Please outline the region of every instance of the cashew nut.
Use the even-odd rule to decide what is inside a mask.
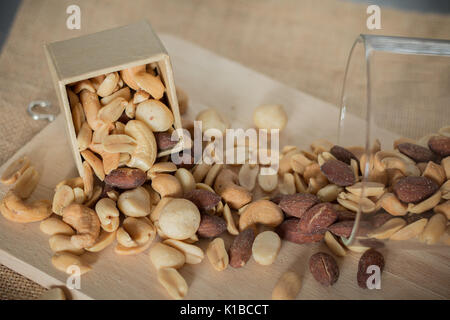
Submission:
[[[95,243],[91,247],[85,248],[86,251],[93,252],[100,252],[111,244],[112,244],[116,237],[116,231],[111,232],[107,232],[103,230],[102,230],[100,234]]]
[[[77,234],[71,236],[71,242],[77,247],[84,248],[92,246],[98,238],[100,231],[100,222],[97,215],[95,211],[83,205],[77,204],[71,204],[62,210],[63,221],[68,224],[77,231]]]
[[[374,157],[374,168],[379,171],[383,171],[387,169],[399,169],[404,175],[409,176],[420,176],[420,170],[415,166],[415,162],[406,156],[399,152],[394,151],[390,152],[391,151],[378,151]]]
[[[118,218],[120,214],[118,209],[117,209],[115,201],[112,200],[108,198],[102,198],[97,202],[95,206],[95,210],[97,214],[101,224],[101,226],[105,231],[105,227],[110,226],[113,224],[113,220],[116,220],[113,218]],[[110,229],[108,228],[108,232],[111,232]]]
[[[29,198],[35,189],[39,181],[40,175],[38,171],[32,166],[30,166],[19,176],[13,189],[14,191],[20,198],[25,199]]]
[[[41,221],[47,218],[52,214],[51,205],[49,201],[45,200],[41,200],[35,201],[30,204],[24,203],[22,199],[11,189],[0,202],[0,211],[5,218],[11,221],[21,223],[27,223],[32,222]]]
[[[53,198],[52,209],[52,210],[55,214],[60,215],[62,214],[62,210],[69,205],[74,202],[75,198],[75,196],[72,188],[66,185],[61,185],[56,191]]]
[[[60,252],[54,254],[52,258],[52,263],[55,268],[70,275],[74,271],[68,268],[74,266],[78,266],[80,271],[81,275],[93,269],[88,265],[78,256],[70,253],[64,252]]]
[[[157,146],[155,138],[153,133],[147,125],[141,121],[137,120],[130,120],[125,127],[125,133],[135,139],[137,145],[135,149],[131,154],[131,157],[127,164],[130,167],[138,168],[144,171],[149,170],[154,163],[156,159],[157,150]]]
[[[84,253],[84,249],[76,246],[71,242],[71,236],[67,235],[55,234],[57,235],[52,235],[49,239],[49,243],[50,247],[53,252],[62,252],[62,251],[71,253],[76,255],[80,255]]]
[[[258,223],[268,226],[272,227],[276,227],[284,221],[284,215],[281,209],[274,203],[268,200],[257,200],[257,201],[250,203],[243,213],[240,215],[239,224],[239,229],[242,231]]]
[[[216,179],[214,184],[214,188],[215,192],[223,198],[225,202],[229,204],[230,207],[234,209],[238,209],[248,203],[252,200],[252,194],[246,189],[238,185],[238,177],[234,172],[229,169],[222,169]]]
[[[103,147],[104,151],[111,153],[127,153],[131,154],[135,151],[137,144],[136,140],[129,136],[125,134],[112,134],[105,137],[102,142]]]
[[[25,171],[30,165],[30,161],[28,157],[24,156],[24,157],[18,159],[12,162],[6,169],[3,173],[0,182],[4,184],[9,185],[14,184],[17,180]]]
[[[168,197],[181,197],[183,193],[183,190],[181,185],[177,178],[169,174],[158,174],[152,181],[152,188],[160,194],[161,198]]]

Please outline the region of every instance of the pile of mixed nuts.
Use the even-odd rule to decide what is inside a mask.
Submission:
[[[80,152],[83,158],[84,175],[62,181],[56,186],[53,201],[42,200],[31,203],[25,202],[38,183],[39,175],[26,157],[14,162],[3,174],[1,182],[13,186],[0,203],[0,211],[6,219],[21,223],[40,221],[41,231],[50,236],[49,243],[53,253],[52,264],[65,273],[74,264],[84,273],[92,269],[82,259],[84,251],[98,252],[115,243],[114,251],[121,255],[137,254],[149,249],[149,257],[157,272],[159,282],[172,298],[183,298],[188,292],[187,283],[177,270],[185,264],[198,264],[204,259],[205,253],[196,243],[201,238],[212,239],[205,252],[214,270],[223,271],[229,266],[240,269],[252,258],[261,265],[271,265],[276,259],[283,239],[300,244],[324,241],[335,256],[345,256],[348,250],[362,253],[357,272],[357,284],[364,289],[368,278],[367,267],[375,265],[382,270],[385,264],[383,256],[373,248],[383,246],[382,240],[418,240],[428,244],[444,243],[450,246],[450,126],[417,141],[404,138],[397,140],[392,151],[381,150],[381,143],[376,140],[368,155],[363,147],[341,147],[324,140],[313,142],[309,151],[286,145],[280,152],[278,173],[270,175],[262,175],[258,164],[227,165],[220,163],[190,163],[191,158],[178,165],[170,161],[169,156],[157,158],[158,152],[172,148],[177,143],[171,140],[174,118],[164,99],[164,87],[155,65],[148,65],[116,72],[75,83],[67,89]],[[321,285],[330,286],[338,280],[339,270],[335,259],[327,253],[319,252],[310,257],[310,272]],[[282,106],[267,105],[254,109],[254,124],[259,129],[283,129],[288,121]],[[296,272],[287,272],[281,276],[272,293],[272,299],[295,299],[302,285]],[[207,109],[196,117],[203,122],[203,129],[217,128],[223,132],[230,124],[215,109]],[[365,215],[360,222],[355,244],[346,247],[339,237],[350,237],[358,209]],[[187,95],[177,89],[182,115],[187,107]],[[232,244],[228,249],[220,235],[225,232],[235,236]],[[368,182],[362,183],[362,177],[368,175]]]

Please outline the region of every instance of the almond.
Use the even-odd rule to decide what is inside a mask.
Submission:
[[[334,284],[338,280],[339,276],[339,269],[337,264],[334,258],[328,254],[323,252],[319,252],[311,256],[309,260],[309,265],[310,271],[315,279],[324,286],[330,286]]]
[[[250,258],[252,254],[252,247],[255,236],[254,232],[252,228],[248,228],[240,233],[238,236],[236,236],[229,250],[229,265],[234,268],[239,268],[244,266]]]
[[[411,143],[402,143],[397,146],[397,147],[400,152],[405,155],[412,159],[416,162],[425,162],[434,161],[436,157],[429,149],[422,146]]]
[[[284,221],[281,225],[277,227],[276,231],[281,238],[288,241],[299,244],[318,242],[322,240],[324,236],[324,232],[310,233],[306,233],[301,231],[299,225],[300,219],[296,218],[292,218]]]
[[[428,145],[433,152],[438,155],[442,157],[445,157],[450,156],[450,139],[449,137],[441,136],[434,136],[429,139],[428,144]]]
[[[138,187],[142,185],[146,181],[147,175],[143,170],[135,168],[119,168],[111,171],[105,178],[105,183],[113,187],[121,189],[133,189]]]
[[[163,132],[154,132],[155,137],[158,149],[158,150],[162,151],[170,149],[174,147],[178,142],[178,140],[172,140],[172,133],[171,133],[167,131]]]
[[[315,205],[311,208],[307,210],[305,214],[301,217],[299,225],[301,231],[308,233],[314,233],[321,230],[325,229],[336,221],[337,217],[337,214],[333,207],[330,203],[321,203]]]
[[[348,150],[344,148],[337,145],[335,145],[330,149],[330,153],[338,160],[350,165],[351,159],[355,159],[357,162],[358,160],[354,154]]]
[[[184,198],[189,200],[195,204],[201,211],[207,211],[212,209],[216,207],[217,204],[221,201],[221,197],[215,193],[212,192],[207,190],[201,189],[194,189],[194,190],[187,192],[184,196]]]
[[[207,214],[202,214],[200,223],[199,227],[197,231],[198,236],[204,238],[210,238],[215,237],[219,235],[227,229],[227,224],[224,219],[221,218],[216,216],[212,216]]]
[[[306,193],[295,193],[297,194],[281,196],[282,197],[279,203],[280,208],[284,211],[287,215],[299,218],[310,208],[316,204],[319,203],[319,199],[314,195]]]
[[[350,237],[353,228],[354,222],[353,220],[345,220],[347,221],[342,221],[332,224],[328,229],[330,232],[337,236],[346,237],[346,238]],[[356,234],[360,235],[364,235],[368,232],[370,228],[370,224],[366,221],[360,221],[358,233]]]
[[[337,160],[327,160],[320,168],[322,172],[330,182],[342,187],[351,185],[355,183],[355,176],[351,167],[345,163],[341,161]]]
[[[429,178],[421,176],[408,176],[398,179],[394,185],[393,190],[399,200],[406,203],[417,203],[422,201],[426,199],[435,193],[439,188],[438,184],[436,182]]]
[[[358,268],[357,277],[357,281],[358,285],[362,288],[367,288],[367,279],[371,276],[371,272],[367,273],[369,266],[375,265],[379,267],[381,272],[383,271],[385,263],[383,255],[377,251],[373,249],[369,249],[362,255],[359,261]]]

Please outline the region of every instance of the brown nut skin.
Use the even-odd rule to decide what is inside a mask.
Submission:
[[[428,145],[433,152],[438,155],[442,157],[445,157],[450,156],[450,137],[440,136],[434,136],[429,139],[428,144]]]
[[[355,177],[353,171],[351,167],[345,163],[341,161],[332,159],[325,162],[320,168],[322,172],[330,182],[342,187],[353,185],[355,182]]]
[[[317,281],[324,286],[330,286],[334,284],[338,280],[339,276],[339,269],[337,264],[335,260],[332,256],[328,254],[323,252],[319,252],[311,256],[309,260],[309,267],[311,273],[315,279]]]
[[[217,204],[221,201],[221,197],[215,193],[212,192],[207,190],[201,189],[195,189],[186,193],[185,192],[184,198],[191,201],[192,202],[197,206],[199,210],[204,211],[210,210],[216,207]]]
[[[111,171],[105,178],[105,183],[110,186],[125,190],[129,189],[133,189],[138,187],[145,183],[147,177],[146,173],[142,170],[137,168],[129,168],[123,167]]]
[[[353,228],[354,222],[354,220],[347,220],[343,221],[337,222],[328,227],[328,231],[329,231],[335,235],[337,236],[349,238],[350,236]],[[365,221],[360,221],[358,233],[357,235],[361,236],[367,234],[367,232],[369,232],[371,225],[369,222]]]
[[[280,207],[286,215],[301,218],[304,213],[309,209],[318,203],[319,203],[318,197],[312,194],[306,193],[295,193],[297,194],[283,196],[279,202]]]
[[[300,244],[317,242],[321,241],[324,237],[325,232],[310,233],[306,233],[301,231],[299,225],[300,219],[296,218],[291,218],[286,220],[280,225],[276,228],[275,232],[283,239],[295,243]]]
[[[200,223],[199,227],[197,231],[197,235],[202,238],[210,238],[218,236],[226,230],[227,230],[227,224],[225,220],[220,217],[216,216],[212,216],[207,214],[202,214]]]
[[[172,140],[172,133],[166,131],[164,132],[154,132],[155,137],[158,149],[158,150],[162,151],[170,149],[174,147],[178,142],[178,140]]]
[[[337,210],[337,220],[338,222],[341,221],[355,220],[356,217],[356,213],[348,210]]]
[[[358,160],[356,156],[353,153],[346,149],[340,146],[336,145],[330,149],[330,152],[336,159],[345,163],[348,165],[350,165],[352,159],[356,160],[358,163]]]
[[[234,268],[239,268],[244,266],[250,258],[252,254],[252,247],[255,236],[254,230],[251,227],[239,233],[239,235],[235,237],[233,242],[229,250],[229,265]]]
[[[405,155],[412,159],[416,162],[426,162],[433,161],[437,158],[436,157],[430,150],[422,146],[411,143],[406,142],[398,145],[397,147],[400,152]]]
[[[374,249],[369,249],[362,255],[359,261],[358,267],[357,278],[357,282],[360,287],[366,289],[367,287],[367,279],[372,275],[367,273],[367,268],[372,265],[375,265],[379,267],[381,272],[383,271],[385,263],[383,255],[379,252]]]
[[[397,180],[393,187],[393,191],[399,200],[405,203],[417,203],[422,201],[428,198],[436,192],[440,188],[436,182],[429,178],[421,176],[407,176]]]
[[[315,233],[321,230],[325,229],[332,224],[337,220],[337,213],[333,208],[332,204],[328,203],[321,203],[317,204],[311,208],[301,217],[299,225],[301,231],[307,233]]]

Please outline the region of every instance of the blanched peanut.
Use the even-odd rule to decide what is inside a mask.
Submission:
[[[368,234],[369,237],[377,239],[387,239],[391,237],[395,233],[406,225],[406,221],[404,219],[400,218],[392,218],[385,223],[381,226],[372,231]]]
[[[72,188],[66,185],[61,185],[56,191],[53,198],[52,209],[52,211],[58,215],[61,215],[64,208],[69,205],[75,200],[75,196]]]
[[[156,269],[167,268],[173,268],[177,269],[181,268],[184,264],[186,259],[184,254],[178,250],[172,247],[162,243],[157,243],[151,248],[149,252],[149,256],[150,260]]]
[[[67,224],[60,219],[55,217],[51,217],[42,221],[40,224],[40,229],[43,233],[51,236],[56,234],[71,235],[75,234],[75,231]]]
[[[157,100],[151,99],[138,104],[136,110],[135,115],[136,119],[145,122],[153,132],[162,132],[166,131],[173,125],[174,119],[173,115],[169,108],[161,102]]]
[[[183,193],[186,193],[195,189],[196,183],[194,178],[191,172],[184,168],[178,168],[175,174],[176,179],[177,178],[181,185],[183,190]]]
[[[223,210],[223,217],[225,220],[227,224],[227,230],[230,234],[234,235],[238,235],[239,233],[239,231],[236,225],[236,223],[231,212],[231,210],[228,205],[229,204],[225,204]]]
[[[289,271],[281,276],[274,288],[272,294],[272,300],[294,300],[299,292],[301,287],[301,283],[300,279],[296,273]]]
[[[346,255],[346,251],[345,249],[339,242],[335,237],[333,234],[328,231],[325,234],[324,239],[327,246],[336,256],[338,256],[342,257]]]
[[[256,236],[252,246],[252,254],[255,261],[261,265],[268,265],[272,264],[275,260],[277,256],[281,246],[281,240],[279,236],[275,232],[271,231],[264,231]]]
[[[228,265],[229,261],[229,257],[227,251],[226,251],[224,242],[222,238],[217,238],[210,242],[206,251],[207,257],[214,269],[218,271],[222,271],[226,269]]]
[[[134,189],[126,191],[120,194],[118,199],[117,204],[121,212],[128,216],[133,217],[143,217],[149,215],[151,211],[151,201],[150,196],[144,187],[139,187]]]
[[[196,264],[201,263],[201,262],[204,258],[204,254],[201,248],[192,244],[187,243],[182,241],[172,239],[168,239],[163,241],[163,243],[168,245],[184,253],[186,259],[186,263],[189,264]]]
[[[176,269],[172,268],[163,268],[158,270],[157,275],[158,280],[161,285],[166,289],[169,295],[173,298],[178,300],[184,298],[188,291],[188,286],[185,280],[179,273]]]
[[[270,130],[273,129],[277,129],[282,130],[286,126],[288,118],[282,106],[280,105],[263,105],[255,108],[253,115],[253,121],[256,127],[260,129],[266,129]]]
[[[271,192],[277,188],[278,184],[278,176],[277,174],[269,175],[262,175],[260,172],[257,177],[258,183],[262,190],[266,192]]]
[[[159,226],[163,233],[172,239],[183,240],[190,238],[196,233],[200,223],[200,213],[196,205],[190,201],[185,199],[173,199],[166,204],[162,209],[159,215]]]
[[[256,163],[256,165],[247,164],[243,164],[240,170],[238,175],[239,183],[240,185],[250,191],[254,189],[256,181],[259,171],[259,167]]]
[[[419,240],[428,244],[433,244],[437,243],[442,235],[445,231],[447,222],[447,218],[443,214],[437,213],[430,218],[421,235],[420,233]]]

